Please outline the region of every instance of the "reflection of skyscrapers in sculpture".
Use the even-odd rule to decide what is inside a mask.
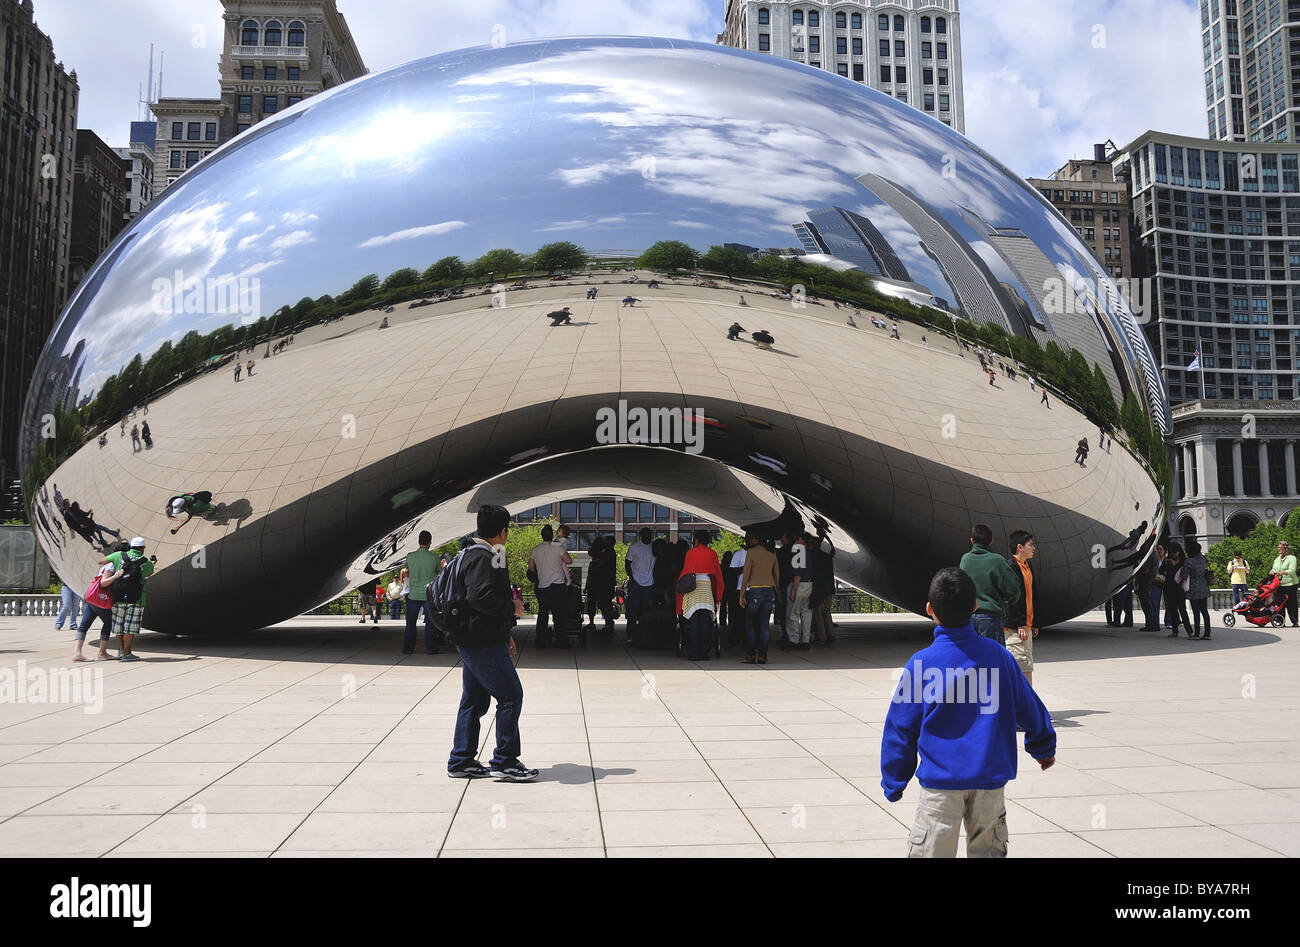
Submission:
[[[874,174],[865,174],[856,179],[900,215],[918,235],[926,252],[940,268],[952,291],[957,310],[972,322],[997,324],[1014,333],[1023,335],[1027,331],[1012,322],[1014,307],[991,270],[966,241],[945,219],[917,196],[903,187]]]
[[[1066,279],[1059,268],[1026,233],[1016,228],[996,227],[970,208],[962,207],[959,212],[995,251],[1030,295],[1030,306],[1035,311],[1036,330],[1045,330],[1046,336],[1079,351],[1089,363],[1099,365],[1119,402],[1127,391],[1149,389],[1140,376],[1143,349],[1121,335],[1125,321],[1113,304],[1106,308],[1090,290],[1076,291],[1074,279]],[[1065,261],[1068,270],[1080,276],[1089,272],[1082,257]],[[1123,353],[1125,348],[1133,348],[1137,357],[1131,361]],[[1044,333],[1036,331],[1033,335],[1042,344]],[[1148,378],[1155,378],[1153,363],[1146,374]],[[1103,277],[1095,273],[1086,279],[1095,281]],[[1106,315],[1107,311],[1118,313],[1115,320]]]
[[[884,236],[866,217],[838,207],[827,207],[809,211],[809,221],[794,224],[793,228],[803,248],[809,253],[825,253],[852,264],[872,276],[910,283],[912,277]]]

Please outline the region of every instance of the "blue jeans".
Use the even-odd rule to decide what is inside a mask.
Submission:
[[[977,611],[972,616],[971,621],[976,633],[983,637],[996,641],[1001,645],[1005,643],[1003,616]]]
[[[769,628],[775,596],[774,590],[770,587],[749,589],[745,592],[746,598],[746,646],[748,654],[756,654],[766,657],[768,648]]]
[[[70,628],[75,631],[78,627],[78,612],[79,598],[72,588],[63,583],[61,590],[61,607],[56,617],[55,628],[61,629],[66,618],[70,616],[71,622]]]
[[[522,706],[523,688],[509,653],[509,644],[503,644],[475,649],[457,648],[462,664],[462,694],[455,731],[454,744],[447,767],[453,769],[474,761],[478,750],[481,717],[488,711],[492,697],[497,701],[496,728],[496,748],[490,766],[498,768],[518,763],[521,750],[518,723]]]
[[[415,650],[416,636],[416,623],[422,610],[424,614],[425,646],[427,652],[432,653],[436,652],[435,630],[430,621],[428,602],[408,597],[406,615],[406,621],[403,642],[403,653],[411,653]]]
[[[77,635],[78,639],[84,639],[95,619],[99,618],[101,623],[100,642],[106,642],[111,639],[112,613],[110,609],[100,609],[83,600],[83,606]]]
[[[636,622],[639,618],[643,609],[653,601],[653,585],[643,586],[630,578],[627,584],[626,604],[626,616],[629,624]]]
[[[1231,587],[1233,598],[1233,604],[1234,606],[1240,603],[1247,593],[1248,586],[1243,584],[1232,584]]]
[[[394,621],[402,617],[402,599],[396,599],[390,600],[390,616]]]
[[[707,660],[712,642],[713,614],[710,609],[702,607],[693,612],[688,622],[688,658],[693,661]]]

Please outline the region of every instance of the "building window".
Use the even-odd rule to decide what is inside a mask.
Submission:
[[[287,81],[300,81],[300,67],[296,66],[289,66],[287,69]]]
[[[881,39],[879,42],[879,53],[882,58],[888,58],[890,55],[890,44],[888,39]]]
[[[280,21],[272,20],[266,26],[264,45],[268,47],[280,47],[282,44],[282,27]]]
[[[273,95],[263,96],[263,112],[268,114],[276,112],[278,109],[278,96]]]
[[[205,140],[210,141],[217,141],[217,122],[207,122],[205,126]]]
[[[894,45],[894,55],[898,58],[902,58],[906,56],[906,45],[904,40],[895,40]]]
[[[808,26],[811,28],[819,27],[819,13],[816,11],[808,11]]]
[[[288,41],[287,45],[290,47],[301,47],[305,46],[305,28],[303,23],[299,21],[294,21],[289,25],[288,34]]]
[[[897,99],[905,103],[909,102],[908,101],[908,93],[906,89],[899,89],[896,93]]]
[[[198,122],[189,122],[187,125],[187,140],[196,141],[201,139],[201,127],[202,123]]]
[[[896,82],[900,83],[904,83],[907,81],[906,74],[906,66],[899,65],[895,67]]]
[[[264,80],[270,81],[274,81],[278,79],[278,74],[277,67],[273,66],[266,66],[264,69]]]
[[[258,25],[254,20],[249,20],[244,22],[242,26],[241,45],[254,47],[259,45],[259,32]]]
[[[186,157],[186,168],[191,168],[198,164],[201,159],[201,153],[198,151],[188,151],[185,153]]]
[[[888,65],[880,65],[880,81],[884,84],[888,84],[892,82],[891,73],[891,67]]]
[[[864,82],[864,66],[860,63],[855,63],[853,66],[853,74],[852,78],[856,81],[860,82]]]
[[[758,11],[758,25],[769,25],[769,10],[766,8],[760,8]]]
[[[249,130],[251,126],[249,123],[238,123],[236,126],[236,133],[237,135]]]
[[[286,108],[302,102],[303,96],[299,95],[288,95],[286,101]]]
[[[894,15],[894,31],[899,32],[905,32],[905,18],[901,15]]]
[[[923,84],[928,85],[934,85],[934,72],[932,68],[925,68],[923,71]]]
[[[947,60],[948,56],[948,47],[946,42],[939,42],[937,45],[937,58],[940,60]]]
[[[946,86],[949,84],[948,79],[948,69],[940,69],[938,72],[939,79],[938,84],[941,86]]]
[[[253,108],[251,95],[240,95],[238,98],[238,111],[241,113],[251,113]]]
[[[862,15],[855,12],[850,16],[851,29],[856,30],[860,30],[863,28]]]
[[[820,36],[809,36],[809,53],[820,53]]]
[[[171,138],[173,140],[183,140],[184,136],[184,123],[180,122],[173,122]]]
[[[837,74],[843,77],[848,77],[848,63],[837,63]]]
[[[178,150],[172,150],[170,153],[170,158],[169,165],[170,169],[181,169],[182,165],[183,153]]]
[[[847,55],[848,48],[847,41],[847,37],[836,37],[836,53],[839,55]]]
[[[941,94],[939,97],[939,108],[941,112],[945,112],[950,111],[950,98],[948,94]]]
[[[932,44],[928,41],[922,43],[922,59],[932,59]]]
[[[934,93],[925,93],[923,102],[925,111],[930,112],[934,112],[935,100]]]
[[[254,79],[254,67],[251,65],[245,65],[241,67],[241,79],[244,81],[250,81]]]
[[[940,34],[947,34],[947,22],[945,17],[936,17],[936,32]]]
[[[888,32],[890,28],[890,24],[889,15],[881,14],[878,19],[878,29],[882,32]]]
[[[770,34],[764,33],[760,33],[758,37],[759,46],[758,47],[759,51],[770,51]]]
[[[804,21],[803,10],[794,10],[792,14],[792,25],[803,25]]]
[[[846,12],[835,12],[835,27],[838,29],[845,29],[847,25],[847,17]]]
[[[928,16],[922,16],[920,22],[920,33],[927,34],[931,33],[931,18]]]
[[[863,40],[859,37],[852,38],[852,51],[853,55],[859,56],[863,55]]]

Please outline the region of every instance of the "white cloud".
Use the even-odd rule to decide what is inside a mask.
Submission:
[[[377,247],[394,242],[447,233],[468,226],[465,221],[448,221],[426,226],[406,229],[385,235],[374,236],[357,245],[357,249]]]
[[[685,220],[673,220],[668,222],[672,226],[687,228],[702,229],[712,229],[712,225],[695,221]]]
[[[273,253],[278,253],[284,250],[308,243],[314,242],[315,238],[308,230],[297,230],[279,237],[271,243],[270,248]]]

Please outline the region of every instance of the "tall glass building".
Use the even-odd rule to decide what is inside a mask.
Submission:
[[[1200,0],[1203,54],[1209,138],[1231,141],[1276,142],[1297,140],[1297,88],[1300,84],[1300,4],[1294,0]]]
[[[1116,171],[1129,179],[1135,245],[1135,276],[1153,279],[1152,301],[1159,320],[1153,340],[1173,404],[1196,399],[1291,400],[1297,396],[1296,352],[1300,334],[1300,145],[1252,145],[1249,149],[1225,148],[1222,143],[1148,131],[1121,152]],[[1199,350],[1203,372],[1188,372]]]

